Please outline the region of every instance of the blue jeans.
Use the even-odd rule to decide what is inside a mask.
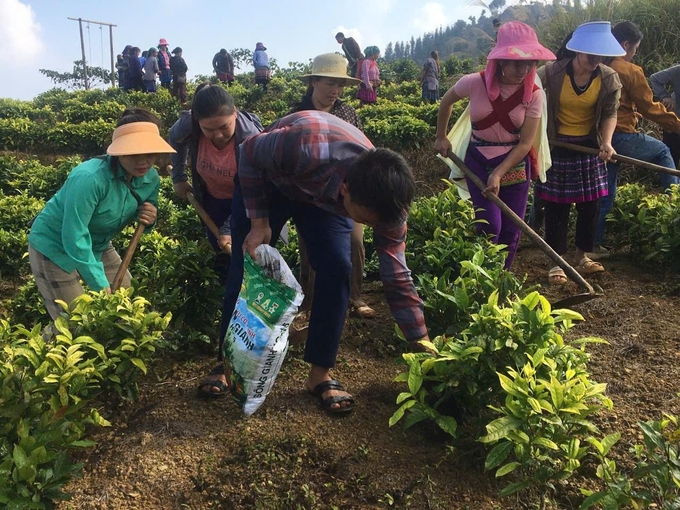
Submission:
[[[676,168],[669,147],[660,140],[641,133],[629,133],[615,132],[612,138],[612,144],[617,153],[629,157],[670,168]],[[600,212],[597,225],[594,246],[600,246],[604,237],[605,219],[612,207],[615,200],[620,164],[609,162],[607,166],[608,176],[608,195],[601,198]],[[679,177],[659,172],[659,179],[664,190],[672,185],[680,183]]]
[[[350,235],[353,229],[353,220],[327,211],[312,204],[292,200],[286,197],[273,186],[270,195],[270,208],[269,219],[272,232],[271,245],[275,245],[282,228],[291,217],[294,221],[299,235],[304,239],[310,264],[316,273],[314,288],[314,297],[311,310],[304,360],[319,367],[333,368],[348,309],[350,288],[350,277],[352,265],[350,255]],[[247,217],[240,185],[237,175],[232,202],[231,220],[232,236],[232,257],[227,280],[220,332],[219,355],[221,360],[222,345],[241,287],[243,276],[243,242],[250,229],[250,221]]]

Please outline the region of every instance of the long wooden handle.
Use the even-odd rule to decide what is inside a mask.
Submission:
[[[647,162],[619,154],[616,154],[610,159],[614,162],[618,162],[630,164],[641,168],[672,175],[680,176],[680,171],[678,170]],[[592,155],[599,155],[599,149],[554,140],[556,141],[550,141],[551,145],[576,151]]]
[[[127,249],[111,286],[111,291],[114,292],[119,289],[122,282],[127,271],[135,250],[146,227],[143,223],[139,223],[136,228],[136,229]]]
[[[190,191],[187,195],[187,200],[195,209],[202,220],[208,227],[217,240],[219,241],[220,234],[219,229],[212,219],[201,205],[193,194]],[[227,244],[223,249],[228,255],[231,255],[231,244]]]
[[[495,194],[487,193],[486,198],[495,205],[516,225],[555,263],[564,270],[569,277],[587,290],[591,294],[595,294],[593,287],[565,260],[558,254],[511,209],[499,198]],[[483,192],[486,188],[486,184],[466,166],[464,162],[450,150],[447,153],[448,158],[452,160],[475,185]]]

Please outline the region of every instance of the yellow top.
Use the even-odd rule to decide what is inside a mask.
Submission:
[[[589,134],[595,124],[596,106],[600,91],[602,82],[599,73],[592,81],[586,91],[578,95],[572,85],[570,76],[565,74],[563,83],[560,95],[558,116],[559,128],[558,133],[562,135],[571,136],[585,136]]]

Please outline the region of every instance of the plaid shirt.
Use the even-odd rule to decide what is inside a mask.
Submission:
[[[336,214],[348,216],[339,192],[350,164],[363,152],[373,149],[373,145],[360,130],[328,113],[316,111],[303,111],[289,115],[274,123],[263,133],[250,137],[241,145],[238,173],[247,215],[251,219],[269,217],[269,194],[272,184],[287,198],[310,203]],[[400,226],[388,228],[377,224],[374,229],[374,244],[379,257],[380,271],[386,298],[395,319],[408,341],[419,339],[427,335],[423,311],[423,303],[418,295],[405,260],[404,252],[407,227],[405,220]]]

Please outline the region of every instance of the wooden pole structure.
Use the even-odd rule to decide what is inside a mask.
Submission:
[[[82,19],[78,17],[79,24],[80,38],[82,55],[83,73],[84,84],[85,90],[89,90],[89,85],[87,71],[86,53],[85,52],[84,40],[82,24]]]
[[[116,86],[115,76],[114,57],[113,31],[113,25],[109,25],[110,39],[110,47],[111,69],[111,84],[114,89]]]
[[[111,71],[111,81],[112,87],[116,87],[115,76],[113,36],[113,27],[118,26],[110,23],[81,19],[83,18],[67,18],[67,19],[79,22],[80,31],[81,47],[83,63],[84,81],[86,90],[89,89],[89,82],[87,74],[84,40],[83,34],[82,23],[94,24],[109,27],[110,35],[110,49]]]

